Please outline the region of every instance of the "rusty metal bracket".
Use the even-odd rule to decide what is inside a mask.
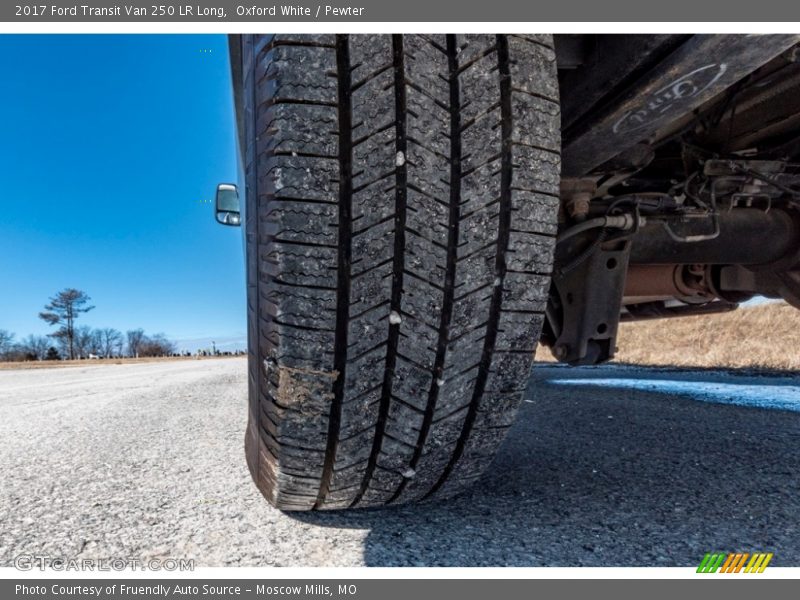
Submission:
[[[619,318],[631,244],[624,239],[600,245],[591,255],[567,273],[555,272],[553,278],[553,284],[558,296],[561,318],[558,334],[552,349],[553,355],[560,361],[575,365],[594,364],[608,360],[614,356]]]

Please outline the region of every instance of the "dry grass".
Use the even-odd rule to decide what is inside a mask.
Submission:
[[[196,357],[197,356],[185,357],[163,357],[129,358],[86,360],[41,361],[9,362],[0,362],[0,370],[57,368],[84,367],[138,363],[179,361],[196,360],[205,360],[213,358],[236,358],[233,356],[218,356]]]
[[[621,324],[617,346],[619,350],[614,362],[650,365],[673,365],[680,366],[738,368],[743,367],[788,370],[800,369],[800,311],[782,302],[742,308],[730,313],[705,316],[625,323]]]
[[[700,367],[777,369],[782,370],[800,370],[800,311],[784,303],[770,303],[716,315],[625,323],[621,324],[617,346],[619,350],[613,362],[646,365]],[[0,361],[0,369],[29,369],[59,367],[81,367],[144,362],[205,359],[194,357],[156,358],[4,363]],[[548,349],[540,347],[536,358],[540,361],[553,361]]]

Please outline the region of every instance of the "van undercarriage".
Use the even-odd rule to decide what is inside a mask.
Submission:
[[[593,36],[555,36],[562,109],[561,240],[557,246],[553,283],[542,340],[559,360],[573,364],[592,364],[613,358],[618,320],[650,319],[728,311],[756,295],[781,298],[800,308],[800,92],[800,62],[796,36],[611,35]],[[608,225],[602,220],[614,216],[619,224]]]

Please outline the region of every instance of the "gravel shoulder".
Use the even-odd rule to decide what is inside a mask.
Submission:
[[[469,492],[453,500],[388,509],[339,513],[282,513],[268,506],[251,481],[244,462],[243,439],[246,417],[246,364],[244,359],[207,360],[0,372],[0,524],[0,566],[12,566],[14,557],[25,552],[83,558],[195,558],[198,566],[384,566],[695,565],[706,551],[774,551],[773,565],[800,566],[800,541],[794,532],[800,510],[800,413],[790,407],[800,389],[798,376],[755,377],[715,371],[690,372],[616,367],[577,369],[540,365],[534,368],[527,399],[489,474]],[[784,398],[784,405],[757,403],[757,397]]]

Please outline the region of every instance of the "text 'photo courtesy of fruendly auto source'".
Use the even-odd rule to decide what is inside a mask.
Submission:
[[[145,13],[125,22],[126,6],[76,33],[50,9],[70,4],[12,7],[0,38],[0,569],[4,578],[27,578],[8,597],[182,595],[178,582],[210,567],[666,567],[694,581],[768,581],[800,561],[800,33],[736,30],[638,33],[634,26],[584,33],[535,23],[509,34],[493,23],[406,23],[411,33],[348,21],[324,22],[325,4],[290,27],[267,13],[211,15],[195,8],[136,6]],[[382,597],[337,586],[272,591],[188,590],[195,596]],[[157,574],[176,580],[148,590],[89,579]],[[180,15],[215,18],[184,32]],[[92,24],[79,3],[76,22]],[[65,577],[57,587],[42,578]]]

